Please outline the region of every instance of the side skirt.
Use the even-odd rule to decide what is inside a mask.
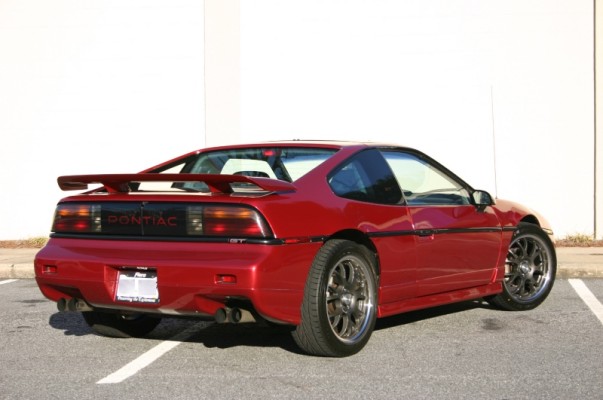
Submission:
[[[380,318],[394,315],[416,310],[428,308],[447,304],[471,300],[497,294],[502,292],[502,282],[498,282],[472,288],[437,294],[430,295],[416,298],[406,299],[402,301],[379,305],[377,316]]]

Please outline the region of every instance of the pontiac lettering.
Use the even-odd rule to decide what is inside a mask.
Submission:
[[[173,227],[177,226],[177,217],[173,216],[165,218],[162,216],[141,216],[129,215],[131,216],[123,215],[120,216],[116,215],[108,215],[107,220],[108,224],[113,225],[136,225],[165,226],[169,226]]]

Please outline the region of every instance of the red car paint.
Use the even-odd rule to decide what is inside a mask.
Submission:
[[[63,189],[82,189],[92,182],[102,182],[105,188],[65,198],[60,204],[122,202],[242,205],[256,211],[264,218],[272,233],[271,240],[264,243],[234,236],[219,241],[182,238],[113,236],[53,233],[48,243],[37,255],[35,261],[36,280],[43,294],[53,301],[73,298],[82,299],[93,307],[156,314],[212,316],[231,301],[246,301],[261,316],[270,321],[296,325],[300,323],[300,311],[309,270],[317,253],[329,238],[343,238],[362,243],[374,252],[378,260],[378,316],[382,317],[416,309],[488,296],[501,292],[506,253],[514,231],[521,221],[533,222],[548,230],[547,222],[531,210],[514,203],[498,200],[494,204],[481,207],[475,204],[443,205],[380,204],[337,196],[329,183],[330,174],[355,155],[368,149],[407,150],[396,146],[355,143],[297,141],[215,148],[192,153],[149,169],[140,174],[75,176],[58,178]],[[154,175],[157,180],[204,180],[199,174],[161,174],[154,172],[195,155],[218,150],[250,148],[317,148],[335,150],[334,154],[294,182],[287,182],[261,177],[229,176],[207,177],[210,194],[129,191],[128,183]],[[136,268],[157,270],[158,303],[116,301],[118,270]],[[233,193],[229,185],[233,183],[256,184],[265,191],[262,195]],[[154,224],[174,225],[174,217],[160,218]],[[470,191],[471,187],[449,173]],[[122,216],[122,225],[133,220]],[[235,277],[224,281],[219,276]],[[263,156],[273,156],[270,149]],[[424,158],[440,168],[432,159]],[[121,217],[113,216],[113,223]]]

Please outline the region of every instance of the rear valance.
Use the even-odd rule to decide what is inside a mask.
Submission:
[[[130,184],[134,184],[144,182],[172,182],[176,183],[199,182],[205,183],[209,188],[211,192],[218,193],[233,193],[232,183],[239,184],[251,184],[256,186],[262,190],[270,192],[290,192],[296,190],[295,186],[291,183],[275,179],[258,177],[251,177],[240,175],[198,174],[190,174],[182,173],[172,174],[150,173],[140,173],[136,174],[116,174],[82,175],[62,176],[58,178],[59,187],[63,190],[84,190],[88,189],[88,184],[101,184],[110,192],[129,192],[132,190]]]

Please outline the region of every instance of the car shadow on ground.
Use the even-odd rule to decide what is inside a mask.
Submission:
[[[389,317],[378,319],[376,325],[375,330],[387,329],[405,325],[420,321],[426,320],[479,308],[484,309],[495,309],[485,301],[481,299],[468,301],[458,303],[454,303],[421,310],[407,312]]]
[[[51,315],[49,319],[49,325],[55,329],[62,330],[66,336],[81,336],[91,334],[93,333],[89,326],[85,322],[83,318],[79,312],[58,312]]]
[[[290,333],[295,328],[287,326],[280,326],[263,322],[232,324],[220,324],[210,321],[201,321],[197,319],[169,318],[163,319],[156,329],[144,338],[137,340],[155,340],[159,341],[170,340],[176,335],[187,329],[195,328],[192,333],[185,341],[189,343],[198,343],[208,348],[228,349],[241,346],[254,347],[269,347],[280,348],[288,352],[299,354],[303,354],[294,341]],[[392,329],[420,321],[479,308],[491,308],[488,304],[482,301],[469,301],[410,312],[390,317],[379,319],[376,324],[375,330]],[[63,330],[65,335],[72,336],[80,336],[94,334],[92,330],[85,322],[80,313],[72,312],[54,313],[50,318],[49,323],[54,329]]]
[[[205,321],[197,319],[166,317],[150,334],[138,340],[155,340],[160,341],[169,340],[185,330],[195,327],[190,337],[184,341],[191,343],[198,343],[210,348],[231,348],[239,346],[264,347],[280,347],[287,351],[300,353],[290,334],[292,328],[288,326],[269,325],[263,322],[232,324],[218,324],[212,321]],[[52,328],[63,331],[66,336],[82,336],[95,334],[92,329],[88,326],[79,312],[57,312],[50,316],[49,324]]]
[[[277,326],[261,323],[227,324],[220,324],[212,323],[195,335],[188,341],[202,344],[208,348],[214,348],[225,349],[243,346],[246,347],[267,347],[280,348],[288,352],[299,354],[303,354],[294,341],[290,333],[294,327],[286,326]]]

